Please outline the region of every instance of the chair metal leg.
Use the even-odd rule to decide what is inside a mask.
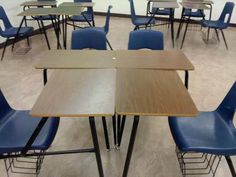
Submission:
[[[43,82],[45,86],[47,82],[47,69],[43,69]]]
[[[214,29],[217,36],[218,41],[220,41],[219,35],[217,29]]]
[[[228,47],[225,36],[223,32],[223,30],[220,30],[225,44],[227,51],[228,49]]]
[[[231,159],[230,156],[225,156],[225,158],[229,167],[230,171],[232,175],[232,177],[236,177],[236,173]]]
[[[7,38],[5,42],[2,54],[1,58],[1,62],[3,60],[5,53],[6,48],[8,43],[9,38]]]
[[[120,131],[121,127],[121,115],[118,115],[117,118],[117,147],[119,147]]]
[[[19,36],[21,27],[22,27],[24,20],[25,22],[26,17],[24,16],[22,19],[22,20],[17,31],[16,36],[15,35],[13,42],[11,51],[12,50],[13,51],[15,46],[15,42],[16,42]]]
[[[109,138],[108,133],[106,119],[105,117],[102,117],[102,120],[104,132],[106,147],[109,151],[110,149]]]
[[[130,163],[131,158],[133,150],[133,148],[136,136],[138,126],[139,122],[139,116],[134,116],[133,126],[132,129],[130,139],[128,150],[127,154],[124,168],[122,177],[127,177]]]
[[[97,136],[95,121],[94,117],[89,117],[89,120],[91,132],[93,141],[94,147],[96,158],[97,163],[98,167],[99,175],[100,177],[104,177],[103,169],[102,167],[102,163],[101,159],[99,146]]]
[[[75,30],[75,23],[76,22],[72,21],[73,25],[73,29]]]
[[[113,49],[110,43],[106,37],[106,41],[110,49],[113,50]]]
[[[209,41],[210,29],[208,26],[207,38],[207,41]]]

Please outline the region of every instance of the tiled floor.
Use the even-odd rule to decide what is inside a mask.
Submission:
[[[222,38],[220,43],[214,42],[207,45],[203,42],[200,26],[191,26],[187,34],[186,41],[184,45],[183,51],[194,65],[196,69],[190,73],[189,91],[199,110],[212,110],[215,108],[236,79],[236,28],[228,28],[225,32],[229,47],[228,51],[226,50]],[[130,167],[129,176],[136,177],[181,177],[180,171],[175,154],[175,146],[170,133],[166,117],[141,117],[133,155]],[[43,88],[42,75],[42,71],[34,69],[35,63],[41,59],[43,52],[47,50],[46,43],[42,35],[38,35],[31,38],[32,44],[32,48],[26,55],[12,54],[9,46],[4,59],[0,64],[0,87],[11,105],[17,109],[31,109],[38,96]],[[94,154],[76,154],[74,155],[63,155],[55,157],[46,157],[41,170],[40,176],[45,177],[93,177],[98,176],[97,168]],[[87,147],[92,145],[88,121],[86,118],[82,119],[62,119],[58,133],[52,146],[52,149],[59,148]],[[120,150],[113,149],[109,152],[106,151],[103,136],[103,131],[101,121],[98,117],[97,122],[97,126],[104,170],[106,177],[116,177],[121,176],[129,138],[132,120],[128,119],[125,129],[123,142]],[[130,19],[112,17],[110,27],[108,38],[114,49],[127,49],[128,37],[129,33],[133,28]],[[165,38],[165,49],[171,49],[170,30],[167,26],[160,26],[152,29],[163,31]],[[223,158],[215,177],[230,176],[229,170]],[[49,31],[50,42],[53,49],[56,49],[56,41],[53,31]],[[0,177],[6,177],[3,160],[0,163]],[[105,20],[104,17],[96,17],[96,23],[98,26],[103,25]],[[111,119],[108,119],[110,137],[110,141],[112,141]],[[11,174],[11,176],[22,177],[31,175],[19,175]],[[181,39],[177,41],[176,49],[179,48]],[[182,78],[184,73],[179,72]],[[232,159],[236,162],[235,158]],[[70,32],[68,32],[70,38]]]

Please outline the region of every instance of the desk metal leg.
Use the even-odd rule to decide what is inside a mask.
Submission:
[[[229,167],[230,171],[232,175],[232,177],[236,177],[236,173],[231,159],[230,156],[225,156],[225,158]]]
[[[126,116],[124,115],[122,118],[120,130],[119,135],[118,142],[118,146],[119,148],[122,140],[122,139],[124,128],[126,120]]]
[[[104,132],[106,147],[109,151],[110,149],[109,138],[108,133],[106,119],[107,118],[103,116],[102,119]]]
[[[65,24],[64,22],[65,28],[65,35],[64,38],[65,36],[64,41],[64,47],[66,50],[67,46],[67,17],[65,15]]]
[[[55,23],[57,24],[54,23],[53,18],[51,15],[51,20],[54,30],[57,40],[57,49],[61,49],[60,38],[59,34],[59,30],[57,22]]]
[[[171,8],[171,18],[170,16],[171,24],[171,34],[172,42],[172,46],[174,49],[174,9]]]
[[[121,115],[118,115],[117,118],[117,149],[119,146],[120,132],[121,126]]]
[[[94,146],[95,153],[98,167],[99,175],[100,177],[104,177],[103,169],[102,167],[102,163],[101,159],[99,146],[97,136],[95,121],[94,117],[89,117],[89,120],[91,132]]]
[[[182,8],[181,17],[180,22],[177,33],[176,38],[177,40],[179,37],[181,28],[182,28],[183,21],[184,19],[183,20],[184,16],[184,8]]]
[[[40,20],[43,32],[44,33],[47,44],[49,50],[51,50],[51,49],[47,35],[46,30],[44,25],[43,20]]]
[[[189,75],[189,74],[188,70],[185,70],[185,87],[188,89]]]
[[[36,128],[30,138],[25,146],[21,152],[23,153],[21,154],[26,154],[27,152],[30,148],[34,142],[41,130],[47,121],[48,117],[43,117],[38,124]]]
[[[123,173],[122,177],[123,175],[123,177],[127,177],[130,163],[131,158],[133,150],[133,148],[136,136],[138,126],[139,120],[139,116],[134,116],[133,126],[132,129],[130,139],[128,150],[127,154],[124,168]]]
[[[181,45],[180,49],[182,49],[185,39],[187,31],[188,26],[190,22],[191,13],[191,9],[190,8],[190,12],[187,22],[185,29],[184,34]]]
[[[45,86],[47,82],[47,69],[43,69],[43,82]]]
[[[113,115],[112,118],[113,128],[114,142],[115,147],[117,144],[117,140],[116,127],[116,115]]]

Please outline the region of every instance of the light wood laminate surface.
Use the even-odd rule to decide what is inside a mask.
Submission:
[[[75,7],[69,6],[60,6],[62,7],[50,8],[30,8],[18,14],[18,16],[36,16],[53,15],[79,15],[83,12],[84,8],[85,7],[79,7],[73,6]]]
[[[57,1],[28,1],[24,2],[21,4],[19,5],[22,6],[56,6],[57,5]]]
[[[85,50],[80,51],[76,50],[57,50],[55,51],[45,51],[44,55],[40,58],[43,58],[34,66],[38,69],[69,69],[92,68],[133,68],[156,69],[179,70],[194,70],[194,66],[192,64],[187,58],[182,51],[178,50],[159,51],[143,50],[127,50],[107,51]]]
[[[84,69],[82,70],[56,70],[52,75],[40,95],[32,109],[30,113],[32,116],[39,117],[48,117],[52,116],[61,117],[78,117],[101,116],[110,116],[114,115],[115,107],[115,92],[116,70],[112,69],[100,69],[98,70]]]
[[[76,6],[83,7],[92,7],[96,4],[92,2],[64,2],[59,5],[60,6],[75,6],[78,7]]]
[[[188,92],[184,86],[176,71],[151,70],[137,69],[117,69],[116,106],[116,113],[123,115],[133,115],[156,116],[196,116],[198,112],[196,107]]]
[[[170,1],[166,2],[168,1],[162,1],[164,2],[161,1],[159,2],[153,2],[153,3],[152,7],[155,8],[173,8],[171,9],[178,8],[179,7],[178,3],[174,1]]]
[[[180,3],[184,8],[189,9],[197,9],[204,10],[211,9],[207,6],[206,2],[205,4],[203,3],[194,3],[186,1],[184,2],[180,2]]]

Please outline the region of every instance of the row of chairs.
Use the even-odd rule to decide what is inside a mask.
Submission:
[[[219,41],[219,37],[218,30],[221,31],[222,36],[227,50],[229,48],[228,47],[225,36],[223,32],[224,29],[228,28],[231,18],[234,6],[234,2],[226,2],[226,3],[218,20],[205,20],[205,14],[203,10],[199,10],[193,11],[190,9],[184,9],[183,14],[183,18],[185,17],[189,17],[200,18],[202,19],[200,23],[201,23],[202,27],[205,27],[209,29],[214,29],[215,32],[217,36],[218,41]],[[133,0],[128,0],[130,1],[130,4],[131,20],[134,26],[134,30],[137,30],[141,28],[147,28],[149,25],[150,27],[155,25],[155,19],[151,17],[147,16],[148,17],[138,17],[135,12],[135,9]],[[167,8],[163,9],[157,9],[153,6],[151,11],[149,6],[149,4],[147,10],[147,15],[166,15],[170,16],[171,14],[171,10]],[[179,36],[180,28],[182,27],[182,23],[180,23],[178,31],[177,37]],[[209,39],[209,31],[208,34],[207,39]]]

